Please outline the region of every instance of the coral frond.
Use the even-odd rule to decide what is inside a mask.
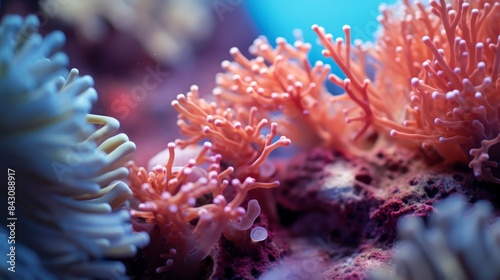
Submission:
[[[382,6],[379,19],[382,29],[374,46],[358,44],[356,51],[351,48],[349,27],[344,28],[346,40],[334,40],[321,27],[312,26],[325,48],[324,55],[333,58],[347,76],[343,81],[336,76],[331,76],[330,80],[345,89],[348,96],[358,105],[359,109],[348,112],[357,116],[347,117],[347,121],[361,121],[365,124],[359,132],[358,138],[372,125],[379,133],[420,145],[425,150],[433,150],[447,162],[466,161],[469,154],[475,157],[470,165],[479,179],[497,181],[491,161],[486,162],[476,149],[487,153],[493,143],[484,148],[481,143],[484,139],[489,143],[500,134],[500,126],[498,110],[499,102],[500,36],[497,22],[500,15],[500,3],[493,1],[473,1],[469,3],[459,0],[449,2],[441,1],[431,1],[430,7],[418,2],[405,1],[398,9]],[[365,68],[367,56],[374,60],[375,78],[370,80]]]
[[[178,125],[182,133],[190,138],[186,140],[177,140],[176,144],[183,148],[197,143],[204,139],[208,139],[212,144],[212,152],[222,155],[222,161],[225,165],[234,167],[238,179],[244,179],[248,176],[255,176],[259,174],[258,170],[272,151],[281,146],[287,146],[291,143],[289,139],[283,136],[276,140],[278,124],[274,123],[269,124],[267,119],[258,117],[259,113],[258,107],[252,107],[247,111],[221,107],[215,103],[210,103],[199,97],[197,86],[192,86],[191,91],[184,95],[179,95],[172,105],[179,113]],[[265,129],[270,129],[269,133],[264,136],[261,132]]]

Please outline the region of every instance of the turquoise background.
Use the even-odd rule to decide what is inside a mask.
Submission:
[[[317,60],[321,60],[331,65],[333,72],[343,77],[342,73],[334,64],[332,59],[324,58],[321,54],[322,47],[320,46],[316,36],[311,29],[312,24],[316,24],[325,27],[327,33],[333,34],[334,38],[339,37],[344,37],[342,26],[346,24],[351,25],[351,40],[360,39],[364,41],[373,41],[375,32],[379,29],[379,24],[376,18],[380,14],[378,8],[381,3],[394,4],[396,0],[379,1],[377,0],[360,0],[342,1],[328,0],[309,1],[291,0],[287,1],[267,0],[246,0],[242,1],[255,21],[257,27],[261,34],[265,35],[271,42],[275,42],[275,37],[284,37],[290,42],[294,42],[293,30],[297,28],[302,30],[305,41],[311,43],[313,47],[310,53],[310,58],[313,63]],[[343,92],[329,85],[329,90],[335,93]]]

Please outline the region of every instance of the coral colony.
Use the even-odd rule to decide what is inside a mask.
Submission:
[[[318,25],[311,26],[324,49],[323,55],[339,66],[346,78],[330,73],[330,65],[307,60],[311,45],[298,38],[292,45],[278,37],[275,46],[262,36],[249,48],[253,58],[246,58],[236,47],[229,51],[235,61],[224,61],[212,97],[202,98],[196,85],[186,94],[179,94],[171,104],[178,113],[177,125],[186,138],[171,142],[144,169],[125,157],[136,149],[124,134],[114,135],[120,124],[113,118],[88,114],[97,96],[89,76],[80,77],[75,69],[66,74],[67,56],[58,50],[65,40],[59,31],[42,38],[36,31],[36,18],[4,17],[0,31],[0,81],[2,98],[1,149],[15,163],[8,167],[25,176],[17,180],[15,208],[15,247],[7,248],[7,262],[0,263],[2,277],[9,279],[64,279],[137,277],[151,279],[500,279],[500,194],[497,187],[500,182],[500,110],[500,2],[491,0],[442,0],[423,3],[406,0],[393,6],[381,6],[380,29],[373,44],[352,41],[349,25],[343,27],[345,38],[334,38]],[[334,96],[326,90],[328,81],[343,88],[346,94]],[[3,249],[13,229],[1,228]],[[295,155],[286,161],[270,154],[289,152]]]

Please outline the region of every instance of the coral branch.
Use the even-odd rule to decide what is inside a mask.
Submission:
[[[225,107],[231,107],[237,110],[247,110],[252,107],[258,108],[259,116],[268,118],[279,125],[279,132],[290,138],[295,144],[307,148],[319,145],[327,147],[334,147],[345,148],[348,142],[343,139],[350,133],[345,130],[346,126],[343,120],[342,109],[332,104],[335,98],[327,91],[324,85],[330,71],[330,66],[317,61],[312,67],[307,57],[311,46],[299,39],[292,46],[283,38],[276,39],[276,47],[272,46],[265,37],[258,37],[249,50],[256,57],[250,60],[244,57],[238,49],[233,48],[230,52],[235,62],[223,61],[222,68],[226,71],[217,75],[216,80],[218,87],[213,90],[218,103]],[[348,102],[344,101],[343,106],[348,107]]]
[[[207,142],[197,155],[182,166],[173,166],[176,146],[173,142],[168,145],[169,157],[165,165],[154,167],[152,171],[148,173],[144,168],[137,167],[133,162],[129,163],[131,187],[134,195],[140,202],[138,210],[132,210],[133,217],[145,219],[147,223],[157,225],[166,243],[166,249],[161,256],[165,259],[164,265],[156,269],[157,274],[171,270],[174,275],[186,277],[192,275],[203,259],[207,257],[223,233],[230,235],[230,239],[238,242],[237,237],[242,238],[240,231],[246,231],[261,211],[256,200],[249,204],[249,216],[240,206],[244,201],[249,190],[256,188],[265,188],[277,186],[278,182],[270,183],[261,183],[248,176],[243,182],[237,179],[229,181],[229,177],[234,169],[231,167],[221,172],[220,155],[208,156],[214,146]],[[229,203],[222,192],[229,186],[236,192],[234,196]],[[136,227],[145,230],[149,230],[149,226],[136,222]],[[206,201],[210,196],[210,202]],[[158,256],[149,256],[154,258]]]
[[[349,98],[357,104],[360,110],[348,110],[347,114],[358,114],[347,118],[348,122],[365,122],[355,139],[359,139],[372,126],[380,133],[415,143],[426,149],[432,148],[447,162],[466,161],[469,154],[473,156],[470,166],[478,178],[497,182],[494,162],[498,160],[497,152],[491,149],[500,131],[500,126],[498,109],[499,105],[500,30],[497,23],[500,15],[500,4],[496,1],[473,1],[465,4],[463,0],[445,1],[432,1],[429,7],[406,0],[398,10],[382,6],[379,20],[383,28],[374,46],[366,45],[356,52],[352,50],[350,42],[350,28],[344,27],[346,41],[338,39],[334,42],[331,35],[327,34],[324,29],[314,24],[313,28],[325,48],[324,55],[333,58],[348,78],[343,81],[335,75],[330,76],[331,81],[344,88]],[[369,79],[364,64],[367,56],[376,60],[373,64],[376,70],[374,80]],[[488,161],[488,154],[496,156]],[[426,27],[421,29],[420,22]]]
[[[212,143],[212,152],[222,155],[222,160],[225,165],[235,167],[235,177],[243,179],[249,176],[258,176],[259,169],[272,151],[281,146],[290,146],[290,140],[284,136],[273,142],[277,134],[277,123],[271,123],[271,132],[264,137],[261,133],[268,125],[268,119],[257,119],[258,109],[252,106],[249,111],[225,109],[213,103],[209,103],[198,96],[198,90],[197,86],[192,86],[191,91],[184,95],[180,95],[172,102],[172,106],[179,112],[179,118],[178,125],[182,133],[189,137],[187,140],[177,140],[176,144],[183,148],[197,143],[203,139],[209,139]]]

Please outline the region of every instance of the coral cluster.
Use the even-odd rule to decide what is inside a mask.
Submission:
[[[309,148],[321,146],[346,150],[353,147],[349,137],[353,136],[353,129],[347,126],[342,113],[354,106],[354,102],[349,100],[344,96],[332,96],[324,86],[331,69],[330,65],[317,61],[313,67],[307,57],[311,47],[298,36],[297,40],[291,45],[283,38],[278,38],[274,49],[265,37],[258,37],[250,48],[250,53],[256,57],[250,60],[244,57],[237,48],[230,49],[230,53],[234,58],[234,62],[223,61],[221,65],[225,72],[217,75],[216,79],[217,87],[212,91],[219,102],[238,109],[253,106],[259,107],[259,114],[268,117],[280,125],[280,131],[292,140],[297,145],[303,148]]]
[[[151,223],[158,227],[170,251],[161,255],[166,260],[157,271],[180,269],[184,266],[202,262],[210,253],[221,234],[235,245],[242,242],[227,235],[227,226],[246,213],[239,206],[244,200],[246,184],[256,184],[254,179],[265,182],[263,188],[276,187],[278,183],[267,181],[280,169],[266,164],[271,152],[279,146],[289,146],[291,140],[302,152],[319,146],[327,151],[311,152],[302,163],[304,170],[285,165],[285,174],[279,174],[286,187],[275,192],[282,218],[300,214],[300,221],[292,221],[291,234],[301,236],[328,232],[347,247],[336,253],[335,268],[323,274],[334,278],[342,274],[358,277],[364,272],[352,272],[346,254],[355,254],[354,248],[365,248],[353,258],[358,266],[368,269],[381,263],[368,261],[377,256],[388,261],[387,248],[395,237],[396,223],[400,216],[411,214],[426,216],[433,211],[432,202],[457,190],[463,192],[465,181],[447,177],[449,165],[468,163],[477,179],[499,183],[496,173],[498,154],[494,146],[499,138],[498,106],[500,54],[498,19],[500,14],[500,3],[493,1],[431,1],[428,6],[418,2],[405,1],[393,7],[382,6],[379,20],[382,26],[375,44],[351,43],[350,26],[344,26],[345,39],[334,39],[323,28],[316,25],[312,27],[325,49],[322,54],[332,58],[346,76],[345,80],[330,72],[330,66],[319,62],[312,65],[307,57],[311,47],[300,38],[292,45],[279,37],[274,48],[265,37],[258,37],[249,49],[254,58],[248,59],[235,47],[229,51],[235,61],[223,61],[221,65],[224,71],[216,76],[217,87],[213,91],[213,103],[200,98],[197,86],[192,86],[190,93],[178,95],[171,105],[179,114],[177,124],[187,139],[170,144],[168,149],[153,160],[152,172],[131,165],[131,179],[135,197],[140,200],[139,211],[134,211],[135,216],[145,219],[146,223],[138,226],[145,228]],[[435,183],[431,177],[435,162],[444,163],[441,183]],[[330,95],[325,86],[327,79],[345,90],[345,94],[337,96]],[[192,155],[175,166],[174,151],[177,147]],[[214,210],[226,205],[227,196],[234,196],[225,215]],[[206,224],[214,224],[210,227],[213,239],[208,242]],[[197,147],[202,140],[208,140],[212,143]],[[422,183],[417,180],[418,176],[429,179]]]
[[[221,155],[206,156],[212,145],[207,141],[196,158],[188,160],[184,166],[173,166],[175,154],[175,143],[169,143],[169,159],[165,166],[157,166],[148,174],[144,168],[139,168],[130,162],[130,176],[131,186],[135,196],[140,202],[138,211],[132,210],[133,217],[144,218],[146,223],[153,223],[157,225],[169,248],[167,252],[161,255],[166,260],[164,265],[155,270],[159,273],[174,269],[176,274],[183,275],[189,275],[198,271],[192,268],[198,266],[209,254],[223,232],[227,239],[237,239],[237,231],[246,231],[251,227],[254,221],[260,213],[260,208],[256,200],[249,201],[247,210],[239,206],[243,203],[248,191],[255,188],[268,188],[276,185],[272,183],[259,183],[249,177],[242,182],[237,179],[232,179],[231,184],[228,180],[234,168],[229,168],[222,171],[220,165]],[[230,184],[235,189],[236,193],[229,203],[222,193]],[[149,225],[137,223],[137,227],[147,230]],[[202,168],[203,163],[208,163],[208,167]]]
[[[0,26],[0,84],[2,100],[1,111],[0,138],[3,170],[12,170],[15,174],[15,203],[10,204],[10,218],[15,217],[17,258],[15,275],[6,269],[1,269],[2,277],[8,278],[15,277],[26,279],[46,279],[117,278],[125,275],[125,265],[112,259],[134,256],[136,247],[146,245],[149,239],[146,234],[133,232],[130,226],[128,211],[119,209],[131,195],[130,189],[121,180],[129,174],[123,165],[123,158],[135,150],[135,145],[123,134],[114,135],[120,124],[113,118],[88,114],[97,97],[92,78],[88,76],[79,77],[76,69],[71,70],[67,79],[60,76],[66,74],[67,55],[59,51],[66,39],[61,32],[53,32],[44,38],[37,33],[38,19],[31,15],[24,20],[17,16],[5,16]],[[7,192],[1,192],[0,199],[7,202]],[[2,261],[2,268],[9,263]]]
[[[231,108],[219,103],[210,103],[199,97],[197,86],[192,86],[190,91],[186,96],[180,95],[171,104],[179,113],[179,119],[177,123],[182,133],[190,138],[186,140],[177,140],[177,144],[183,147],[194,144],[205,138],[210,140],[212,144],[212,152],[220,154],[224,163],[233,167],[238,174],[238,178],[244,178],[250,175],[258,176],[262,173],[259,169],[273,150],[281,146],[290,146],[290,140],[283,136],[276,140],[278,124],[274,122],[270,124],[270,133],[264,136],[261,131],[269,125],[268,119],[257,116],[259,112],[258,107],[252,106]]]
[[[260,227],[250,227],[262,211],[257,200],[250,200],[246,210],[240,206],[244,202],[249,191],[258,188],[264,189],[273,188],[279,185],[278,181],[269,182],[268,170],[260,170],[271,152],[281,146],[288,146],[291,141],[284,136],[276,140],[277,123],[270,124],[270,133],[265,136],[260,133],[269,124],[267,119],[258,119],[256,115],[257,108],[253,107],[247,112],[235,111],[231,108],[224,108],[214,102],[210,103],[199,97],[197,86],[192,86],[190,92],[185,95],[179,95],[172,105],[179,113],[178,126],[189,139],[177,141],[168,145],[168,155],[158,157],[154,162],[159,161],[160,165],[154,165],[149,173],[143,168],[136,167],[133,162],[129,164],[131,185],[134,195],[140,202],[138,211],[132,211],[134,217],[143,218],[146,224],[136,223],[136,227],[152,233],[154,229],[151,225],[158,226],[167,249],[160,256],[166,260],[156,270],[157,274],[171,270],[171,275],[190,277],[197,273],[203,260],[210,254],[222,235],[238,247],[252,242],[260,242],[268,237],[267,229]],[[203,139],[211,140],[201,147],[196,145]],[[176,147],[181,158],[176,158]],[[197,151],[192,158],[188,158],[193,152]]]
[[[468,161],[477,179],[500,182],[495,173],[497,154],[490,150],[499,140],[498,106],[500,53],[498,20],[500,16],[500,4],[496,1],[471,1],[455,0],[450,3],[439,1],[431,1],[429,6],[417,2],[403,1],[403,5],[393,9],[382,6],[382,14],[379,19],[382,27],[374,46],[358,44],[352,49],[349,26],[344,26],[346,40],[338,39],[334,42],[332,36],[325,33],[324,28],[312,26],[326,49],[323,54],[334,59],[347,77],[343,79],[331,74],[329,79],[336,84],[343,87],[351,99],[358,105],[358,109],[348,113],[355,115],[348,120],[364,121],[364,128],[358,133],[363,134],[370,126],[383,135],[389,134],[394,137],[418,144],[429,153],[435,152],[447,162]],[[375,59],[375,77],[371,80],[366,71],[366,58]]]

